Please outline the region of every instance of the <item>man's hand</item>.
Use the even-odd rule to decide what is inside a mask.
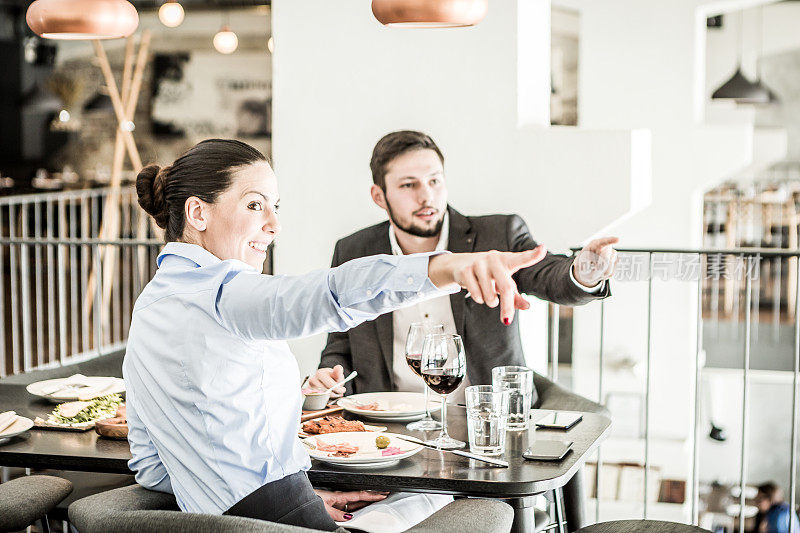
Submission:
[[[507,252],[491,251],[487,252],[446,254],[431,257],[429,261],[429,277],[436,286],[442,288],[456,284],[467,289],[475,302],[493,307],[500,305],[501,319],[505,325],[510,324],[516,309],[527,309],[530,305],[519,293],[512,275],[522,268],[531,266],[542,260],[546,254],[546,249],[541,245],[534,249],[522,252]]]
[[[613,247],[620,239],[614,237],[606,237],[590,241],[577,255],[572,266],[574,278],[585,287],[591,288],[613,276],[618,257]]]
[[[366,506],[371,503],[385,499],[389,493],[387,492],[362,491],[337,492],[315,489],[316,494],[323,500],[327,512],[335,521],[339,522],[348,520],[352,518],[351,512]]]
[[[332,368],[319,368],[316,372],[308,381],[308,386],[313,389],[321,390],[325,390],[344,379],[343,367],[341,365],[337,365]],[[337,397],[342,396],[346,391],[345,386],[339,386],[331,391],[331,397]]]

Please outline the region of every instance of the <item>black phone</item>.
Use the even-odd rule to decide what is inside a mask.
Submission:
[[[532,460],[559,461],[563,459],[572,448],[573,441],[540,440],[538,438],[523,454],[524,458]]]
[[[573,412],[560,412],[556,411],[546,415],[541,419],[535,422],[536,426],[548,429],[553,429],[568,430],[580,421],[582,420],[582,414]]]

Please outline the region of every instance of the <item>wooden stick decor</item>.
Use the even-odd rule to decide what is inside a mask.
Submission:
[[[115,240],[120,236],[121,181],[126,152],[130,159],[135,174],[142,170],[142,162],[130,127],[135,111],[147,62],[151,35],[146,29],[141,36],[134,66],[134,44],[133,37],[127,38],[122,78],[122,90],[121,95],[114,78],[108,58],[102,45],[98,40],[92,41],[96,55],[108,89],[117,120],[116,134],[109,195],[106,198],[99,235],[101,240]],[[103,269],[102,313],[101,324],[107,335],[110,330],[110,301],[118,251],[112,245],[101,249]],[[88,283],[84,301],[85,308],[91,310],[94,302],[97,279],[97,275],[93,266]],[[139,224],[136,237],[141,240],[146,237],[146,225]],[[139,249],[140,273],[144,274],[144,252]],[[147,220],[143,214],[139,220]]]

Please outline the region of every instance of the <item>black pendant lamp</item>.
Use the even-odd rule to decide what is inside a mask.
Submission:
[[[742,26],[743,12],[740,12],[739,23],[739,55],[737,68],[732,77],[712,93],[712,99],[729,99],[741,104],[767,104],[770,100],[770,95],[768,90],[762,84],[750,81],[741,71],[742,55]]]

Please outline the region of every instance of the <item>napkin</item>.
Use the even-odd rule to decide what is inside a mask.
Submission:
[[[16,421],[18,417],[14,411],[8,411],[0,414],[0,433],[4,432],[7,429]]]
[[[77,392],[78,399],[83,401],[106,395],[111,388],[116,384],[117,378],[111,377],[95,378],[95,385],[79,389]]]
[[[434,494],[404,493],[393,493],[384,500],[376,502],[354,512],[351,520],[336,523],[342,527],[356,529],[371,533],[399,533],[408,529],[422,521],[441,508],[453,501],[452,496]]]
[[[73,389],[77,387],[83,387],[88,386],[87,377],[81,374],[76,374],[57,382],[41,387],[40,392],[45,395],[53,395],[65,389]]]

